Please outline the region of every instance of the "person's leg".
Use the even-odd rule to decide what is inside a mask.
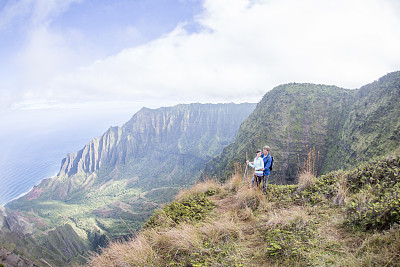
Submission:
[[[262,182],[262,187],[260,187],[260,190],[263,190],[264,188],[265,183],[263,178],[265,177],[263,176],[259,176],[260,184],[260,186]]]
[[[254,178],[256,182],[257,187],[261,186],[260,185],[260,182],[258,177],[255,173],[254,176]]]
[[[267,175],[263,176],[263,190],[265,194],[266,192],[268,183],[269,177],[271,175]]]
[[[254,175],[251,181],[252,188],[253,186],[254,188],[255,179]]]

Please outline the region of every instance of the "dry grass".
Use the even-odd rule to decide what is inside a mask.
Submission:
[[[181,189],[175,198],[176,200],[180,200],[185,196],[196,194],[201,194],[210,191],[220,192],[222,190],[222,186],[220,182],[219,182],[214,179],[207,179],[207,180],[200,182],[197,183],[192,187],[188,189]]]
[[[199,227],[199,231],[203,237],[203,239],[208,239],[214,244],[218,244],[222,242],[226,242],[230,240],[243,239],[243,233],[241,229],[237,223],[234,218],[227,213],[223,213],[219,218],[210,219],[201,226]]]
[[[334,204],[339,205],[343,205],[346,203],[347,199],[348,187],[347,176],[342,174],[338,174],[338,185],[337,183],[338,192],[335,198],[334,199]]]
[[[150,266],[154,263],[157,256],[156,252],[153,249],[145,235],[146,234],[139,234],[137,237],[128,242],[122,242],[124,243],[117,242],[113,243],[106,249],[102,252],[101,256],[97,254],[92,254],[90,261],[89,266],[97,267],[114,266]]]
[[[149,242],[151,243],[152,247],[157,248],[158,251],[167,254],[175,254],[179,252],[179,251],[183,252],[188,253],[199,250],[201,246],[201,241],[196,228],[192,225],[184,223],[178,225],[176,227],[169,229],[165,231],[157,231],[153,230],[148,234]]]
[[[131,241],[123,243],[113,243],[99,255],[93,255],[88,266],[253,266],[326,266],[400,266],[400,226],[384,233],[368,234],[369,233],[356,234],[344,228],[342,208],[337,206],[297,205],[293,204],[279,209],[267,200],[262,192],[249,186],[240,174],[236,174],[223,185],[211,180],[196,184],[193,188],[181,191],[176,199],[181,199],[188,195],[213,191],[218,192],[209,198],[216,204],[214,212],[203,221],[197,222],[175,224],[162,228],[144,229]],[[283,229],[280,235],[288,239],[276,240],[289,249],[283,253],[290,253],[291,248],[297,249],[297,254],[292,254],[293,258],[267,255],[266,249],[269,245],[264,234],[275,229]],[[337,204],[345,203],[347,196],[347,181],[343,178],[339,178],[338,187]],[[305,186],[311,186],[315,181],[315,177],[307,177],[298,182]],[[295,239],[305,234],[310,234],[310,240]],[[360,194],[354,197],[360,197],[363,202],[368,200]]]
[[[275,227],[279,225],[282,226],[288,225],[291,222],[295,220],[299,220],[300,221],[305,222],[310,219],[309,218],[304,208],[299,206],[295,206],[289,209],[283,209],[276,211],[271,211],[266,215],[267,221],[264,225],[268,228],[271,227]]]
[[[297,178],[300,190],[314,185],[316,181],[316,177],[318,170],[317,168],[319,159],[319,152],[316,152],[315,148],[311,149],[310,150],[307,144],[307,158],[305,159],[303,164],[301,166],[299,154],[298,157],[299,163],[299,167],[297,175]]]
[[[176,198],[178,200],[195,193],[203,193],[213,190],[220,193],[223,190],[228,191],[228,194],[237,193],[223,200],[214,199],[222,206],[216,207],[225,212],[218,213],[217,217],[210,218],[196,226],[193,224],[184,223],[180,224],[167,224],[170,228],[152,229],[142,230],[135,238],[127,242],[119,243],[121,242],[113,243],[103,251],[101,255],[95,254],[91,256],[89,266],[164,266],[166,260],[159,255],[169,255],[170,260],[178,259],[184,255],[208,253],[209,249],[204,244],[215,246],[243,239],[243,233],[242,228],[238,221],[248,221],[254,218],[252,210],[256,209],[260,202],[260,200],[263,196],[255,190],[246,186],[242,181],[240,175],[236,175],[223,186],[212,180],[208,180],[197,184],[193,187],[189,189],[181,191]],[[231,249],[232,255],[232,260],[235,261],[241,258],[235,249]],[[163,216],[161,211],[158,219],[169,221],[168,216]],[[226,203],[226,199],[231,200]]]
[[[376,233],[370,236],[366,236],[360,247],[358,247],[356,251],[345,250],[342,255],[334,258],[336,264],[332,266],[364,267],[365,266],[400,266],[400,227],[397,225],[386,232],[380,233]]]
[[[310,187],[314,185],[316,181],[316,177],[310,172],[303,172],[298,175],[298,180],[299,190],[301,190],[307,187]]]
[[[246,183],[243,179],[242,175],[240,173],[236,173],[223,185],[223,189],[228,191],[231,192],[236,192],[246,184]]]

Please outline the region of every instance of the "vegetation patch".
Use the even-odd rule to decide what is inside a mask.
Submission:
[[[346,225],[353,226],[366,230],[383,230],[388,229],[394,224],[400,221],[400,157],[388,158],[373,165],[368,164],[354,171],[348,175],[348,182],[350,189],[354,193],[346,205]]]
[[[300,216],[283,225],[279,224],[268,228],[262,231],[262,235],[265,241],[265,251],[266,255],[273,258],[274,260],[282,263],[282,259],[288,262],[294,262],[302,263],[305,265],[309,264],[308,259],[306,256],[311,250],[315,248],[312,240],[316,238],[316,229],[315,224],[311,221],[304,221]]]
[[[209,192],[204,193],[200,194],[199,193],[187,196],[180,200],[176,200],[165,206],[160,210],[157,210],[149,219],[144,226],[144,228],[149,228],[159,226],[170,226],[176,224],[183,223],[181,222],[199,221],[203,220],[210,212],[215,206],[212,201],[208,198]]]

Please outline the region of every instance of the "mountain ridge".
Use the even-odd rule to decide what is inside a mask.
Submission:
[[[102,136],[93,139],[79,151],[69,154],[63,159],[61,168],[55,179],[44,180],[41,184],[25,196],[29,199],[37,199],[47,188],[55,191],[50,198],[64,200],[69,195],[74,193],[82,185],[84,189],[93,186],[99,176],[109,176],[105,182],[112,179],[120,179],[124,174],[127,165],[132,163],[132,159],[149,160],[148,151],[156,158],[162,158],[161,154],[155,150],[159,150],[170,154],[176,158],[182,160],[181,154],[185,154],[190,161],[195,162],[199,160],[203,161],[211,158],[222,147],[230,142],[238,127],[238,123],[244,119],[255,104],[230,104],[200,104],[178,105],[171,108],[150,109],[143,108],[121,127],[111,127]],[[196,132],[201,131],[199,127],[203,127],[202,131],[205,132],[205,136],[198,136],[192,140],[190,136],[196,136]],[[218,116],[236,117],[235,120],[218,119]],[[215,122],[215,126],[221,125],[216,131],[212,129],[211,122]],[[208,117],[203,116],[205,109],[211,109]],[[144,171],[145,167],[137,164],[136,168]],[[216,135],[210,139],[206,135]],[[136,175],[140,175],[140,171],[136,171]],[[237,112],[233,109],[237,106]],[[192,122],[193,119],[198,121]]]
[[[226,147],[220,155],[209,161],[206,165],[203,177],[212,176],[219,176],[224,181],[233,173],[235,164],[239,163],[243,166],[247,156],[251,160],[256,149],[268,144],[271,148],[271,154],[275,157],[276,163],[275,170],[271,176],[273,182],[281,184],[295,183],[296,176],[301,167],[300,161],[307,157],[308,149],[315,149],[318,154],[317,171],[321,174],[334,170],[345,169],[355,164],[369,159],[374,156],[381,156],[399,150],[400,114],[400,72],[392,72],[372,83],[355,90],[344,89],[339,87],[305,83],[293,83],[281,85],[266,93],[253,112],[242,124],[234,143]]]

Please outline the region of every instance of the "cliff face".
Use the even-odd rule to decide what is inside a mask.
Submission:
[[[343,169],[355,166],[360,162],[371,160],[372,158],[400,152],[400,72],[395,72],[387,75],[372,83],[362,87],[356,91],[354,97],[350,98],[345,113],[342,118],[330,147],[323,168],[325,173],[330,170]]]
[[[130,121],[121,127],[111,127],[103,136],[94,139],[78,152],[69,155],[64,159],[59,173],[55,179],[44,180],[41,184],[33,189],[26,197],[27,199],[48,198],[65,200],[71,198],[74,193],[104,184],[111,180],[134,179],[139,186],[151,188],[157,182],[157,187],[161,185],[182,184],[190,183],[198,176],[203,164],[221,151],[223,147],[231,143],[234,139],[241,122],[254,110],[255,104],[191,104],[189,105],[180,105],[170,108],[161,108],[155,110],[144,108],[135,114]]]
[[[271,147],[271,153],[274,157],[275,161],[274,179],[279,183],[293,183],[298,169],[298,157],[303,158],[307,152],[307,146],[316,148],[320,153],[320,158],[324,158],[325,154],[335,132],[341,116],[344,112],[344,104],[351,91],[332,86],[308,84],[297,84],[293,83],[276,87],[265,95],[249,118],[244,121],[240,128],[235,142],[224,149],[223,153],[208,163],[205,168],[206,172],[227,178],[232,172],[235,162],[245,163],[247,153],[249,161],[254,158],[256,149],[267,145]]]
[[[224,149],[223,153],[207,163],[205,170],[206,175],[217,175],[225,179],[231,174],[236,162],[245,163],[247,153],[250,160],[254,158],[256,149],[268,144],[271,148],[271,153],[275,158],[275,169],[271,178],[276,182],[284,184],[294,182],[300,165],[307,156],[307,148],[314,148],[319,153],[318,168],[319,173],[325,173],[330,171],[348,167],[376,156],[381,156],[399,150],[400,144],[399,136],[400,128],[400,72],[395,72],[357,90],[347,90],[332,86],[309,84],[290,84],[278,86],[265,95],[249,118],[244,121],[240,128],[235,142]]]

